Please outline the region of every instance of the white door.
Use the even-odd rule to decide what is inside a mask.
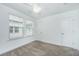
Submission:
[[[78,45],[79,37],[79,29],[78,20],[77,19],[73,19],[69,18],[70,19],[66,19],[62,20],[62,32],[64,33],[63,38],[63,45],[69,46],[72,47],[78,48],[79,44]]]

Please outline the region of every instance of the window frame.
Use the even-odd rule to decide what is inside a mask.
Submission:
[[[24,37],[31,36],[29,34],[30,33],[30,29],[29,32],[26,32],[27,33],[27,35],[25,34],[26,29],[24,28],[25,27],[25,25],[30,25],[28,23],[25,23],[25,21],[28,22],[28,21],[33,22],[31,20],[25,20],[25,19],[23,19],[22,17],[19,17],[11,14],[9,15],[9,39],[25,38]],[[20,21],[12,20],[12,18],[10,18],[11,15],[17,17],[18,19],[20,18],[23,19],[23,22],[19,22]],[[18,34],[21,31],[23,35],[21,37],[13,37],[13,38],[11,38],[10,34],[12,35],[12,34]],[[20,24],[24,26],[21,26],[19,25],[19,26],[15,26],[15,24],[14,25],[10,25],[10,24],[12,22],[12,23],[17,23],[17,24]],[[13,33],[10,33],[10,26],[13,26]],[[32,31],[32,26],[30,27]],[[14,17],[13,19],[15,19]],[[32,25],[32,23],[30,23]],[[26,27],[27,28],[27,27]],[[28,27],[29,28],[29,27]],[[16,29],[17,28],[17,29]],[[31,35],[32,35],[32,34]]]

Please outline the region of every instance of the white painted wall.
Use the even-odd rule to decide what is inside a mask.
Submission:
[[[34,20],[32,18],[27,16],[28,15],[25,15],[22,13],[13,9],[8,7],[1,4],[0,5],[0,54],[1,54],[12,49],[16,48],[20,46],[28,43],[34,40],[34,37],[32,36],[22,38],[14,40],[9,40],[9,14],[11,14],[24,18],[26,20]]]
[[[79,28],[79,24],[78,24],[79,22],[79,16],[78,18],[79,14],[79,9],[77,10],[75,10],[67,12],[62,13],[55,15],[49,16],[45,18],[35,21],[34,21],[33,36],[29,37],[22,38],[14,40],[9,40],[9,20],[8,22],[9,18],[8,20],[8,15],[11,14],[21,17],[27,20],[32,20],[32,18],[31,18],[26,15],[25,15],[22,13],[6,6],[0,4],[0,54],[13,49],[28,43],[36,39],[47,42],[54,44],[62,45],[72,47],[78,49],[79,49],[79,45],[78,40],[79,42],[79,35],[78,37],[79,33],[79,29],[78,31]],[[75,19],[78,23],[75,25],[78,25],[77,28],[76,26],[77,29],[75,33],[77,34],[76,39],[74,38],[73,40],[71,39],[66,40],[65,36],[61,33],[65,33],[65,32],[62,25],[63,24],[63,20],[67,20],[65,19]]]
[[[47,42],[54,44],[62,45],[75,48],[78,49],[79,49],[79,9],[75,9],[77,10],[73,10],[66,12],[62,13],[50,16],[47,17],[39,20],[37,21],[38,25],[37,30],[37,36],[38,40],[39,40]],[[66,25],[66,23],[64,23],[64,20],[68,20],[68,23],[71,18],[72,21],[70,21],[69,26],[73,26],[69,28],[67,27],[62,27]],[[76,20],[76,24],[75,22]],[[70,23],[72,22],[72,24]],[[68,35],[69,33],[69,37]],[[73,32],[70,32],[71,31]]]

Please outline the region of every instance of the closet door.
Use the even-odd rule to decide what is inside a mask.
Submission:
[[[63,37],[63,45],[70,46],[71,47],[78,48],[79,44],[78,45],[79,37],[79,29],[78,20],[75,18],[68,18],[63,20],[62,21],[62,30],[64,34]]]

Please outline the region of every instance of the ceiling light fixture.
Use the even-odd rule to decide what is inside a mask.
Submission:
[[[34,4],[33,7],[33,12],[38,13],[42,10],[41,9],[38,5]]]
[[[42,10],[41,9],[38,5],[39,4],[33,3],[28,3],[32,8],[32,9],[34,13],[38,13]]]

